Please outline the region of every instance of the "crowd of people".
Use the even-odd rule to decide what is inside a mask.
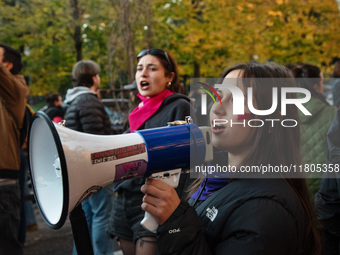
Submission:
[[[207,172],[202,178],[192,179],[189,174],[181,174],[180,185],[175,188],[159,180],[148,178],[135,178],[106,186],[83,201],[78,207],[84,211],[93,251],[95,255],[114,254],[112,238],[116,237],[124,255],[181,254],[294,254],[324,255],[339,254],[340,234],[340,192],[337,172],[325,171],[323,177],[302,178],[291,173],[281,173],[272,177],[260,176],[242,172],[225,174],[215,178]],[[135,94],[125,133],[166,126],[170,122],[191,117],[193,122],[211,126],[211,139],[215,153],[213,161],[203,163],[210,166],[222,162],[239,170],[244,166],[289,166],[320,165],[326,168],[330,165],[339,171],[340,155],[339,62],[335,63],[332,84],[333,106],[324,97],[324,78],[320,67],[305,63],[286,66],[271,62],[263,64],[255,62],[237,64],[222,71],[216,89],[217,103],[208,105],[209,113],[205,119],[200,113],[199,101],[202,91],[195,91],[195,101],[189,98],[180,82],[177,63],[170,53],[161,49],[144,49],[137,56],[137,65],[134,84]],[[22,235],[25,230],[20,223],[25,215],[21,210],[24,206],[24,186],[19,184],[19,174],[27,174],[27,167],[19,165],[26,160],[19,156],[26,136],[29,119],[27,112],[28,87],[20,73],[22,66],[20,53],[8,45],[0,44],[0,144],[3,152],[0,159],[0,254],[23,254],[25,241]],[[72,72],[73,88],[68,89],[64,103],[59,93],[48,94],[46,98],[47,106],[41,110],[55,123],[66,119],[65,126],[76,131],[99,135],[113,135],[110,121],[103,104],[98,97],[101,70],[98,64],[90,60],[82,60],[75,63]],[[285,99],[277,97],[276,110],[272,99],[273,91],[283,91],[288,88],[303,88],[311,97],[301,105],[289,103],[295,100],[304,100],[306,95],[288,92]],[[156,234],[140,224],[146,212],[150,213],[159,225]],[[235,88],[245,97],[244,114],[234,114],[236,97],[233,93]],[[297,120],[298,126],[274,125],[270,120]],[[229,123],[249,123],[254,119],[263,124],[259,128],[249,125],[233,125]],[[254,108],[261,111],[272,109],[268,115],[254,114]],[[215,119],[230,121],[215,126]],[[80,244],[75,243],[72,254],[76,254]],[[301,111],[302,106],[310,114]],[[267,81],[264,87],[263,78]]]

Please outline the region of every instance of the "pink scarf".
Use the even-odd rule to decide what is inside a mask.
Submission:
[[[130,131],[132,133],[144,124],[146,120],[148,120],[159,108],[164,100],[164,99],[173,94],[175,93],[173,92],[172,92],[167,89],[164,90],[164,91],[160,93],[155,96],[148,98],[145,97],[139,94],[139,92],[137,96],[143,101],[130,113],[129,117]]]

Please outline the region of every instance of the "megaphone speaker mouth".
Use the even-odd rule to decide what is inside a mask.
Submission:
[[[51,228],[58,229],[62,227],[68,215],[69,195],[69,185],[66,161],[61,141],[57,131],[54,125],[48,116],[43,112],[38,111],[33,117],[28,134],[29,168],[35,197],[39,210],[45,221]]]

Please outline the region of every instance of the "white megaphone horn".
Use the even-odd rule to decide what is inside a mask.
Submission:
[[[137,131],[133,133],[107,136],[101,135],[93,135],[75,131],[53,122],[49,118],[44,112],[37,112],[33,117],[30,127],[28,136],[29,164],[34,194],[39,209],[45,221],[51,228],[58,229],[63,225],[67,217],[75,207],[90,195],[105,186],[127,179],[138,177],[147,177],[155,173],[178,168],[187,169],[195,165],[201,165],[206,158],[212,156],[212,149],[207,126],[204,130],[191,123]],[[209,144],[209,153],[205,153]]]

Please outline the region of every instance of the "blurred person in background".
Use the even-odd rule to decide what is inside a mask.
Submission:
[[[336,107],[329,105],[323,93],[323,83],[324,77],[319,67],[310,64],[300,63],[291,70],[296,80],[297,86],[304,88],[310,91],[311,95],[311,98],[308,102],[304,103],[304,107],[312,114],[308,116],[299,111],[299,115],[301,120],[301,147],[302,159],[303,164],[313,165],[322,164],[327,164],[327,153],[328,149],[326,136],[331,123],[337,111]],[[320,184],[320,178],[308,178],[307,182],[313,195],[319,190]]]
[[[336,61],[334,67],[333,72],[332,89],[333,105],[337,107],[338,108],[340,108],[340,60],[338,61]]]
[[[19,181],[21,197],[21,215],[20,230],[19,239],[24,245],[26,241],[26,231],[34,231],[38,229],[38,227],[35,215],[33,204],[34,199],[30,192],[28,185],[29,177],[28,155],[27,140],[27,136],[30,123],[34,114],[34,111],[29,104],[26,104],[25,116],[24,121],[24,125],[21,131],[21,140],[25,139],[21,145],[20,156],[21,163],[20,164],[20,170]]]
[[[62,106],[63,105],[63,101],[61,95],[57,93],[52,93],[46,96],[47,107],[44,111],[52,121],[58,123],[63,120],[64,116],[64,110]]]
[[[81,60],[74,65],[72,72],[72,79],[74,88],[68,90],[66,96],[65,102],[68,106],[64,119],[66,120],[65,126],[77,131],[91,134],[104,135],[111,135],[112,133],[110,121],[102,103],[98,98],[98,93],[100,82],[100,68],[98,64],[90,60]],[[114,250],[112,239],[107,229],[113,202],[113,193],[112,186],[107,186],[92,195],[81,203],[83,209],[85,213],[87,223],[92,241],[93,252],[97,255],[112,255]],[[73,255],[77,254],[75,247]]]
[[[23,255],[23,246],[19,239],[20,213],[20,191],[19,184],[20,162],[21,130],[23,128],[26,105],[29,91],[23,76],[19,74],[23,66],[21,60],[21,56],[19,52],[7,45],[0,43],[0,138],[0,146],[1,150],[0,163],[0,255]]]
[[[336,255],[340,254],[340,173],[339,169],[340,165],[340,111],[339,109],[332,123],[327,135],[328,147],[328,155],[329,161],[328,172],[324,173],[321,182],[319,191],[315,196],[315,202],[319,218],[324,228],[325,242],[322,255]]]

